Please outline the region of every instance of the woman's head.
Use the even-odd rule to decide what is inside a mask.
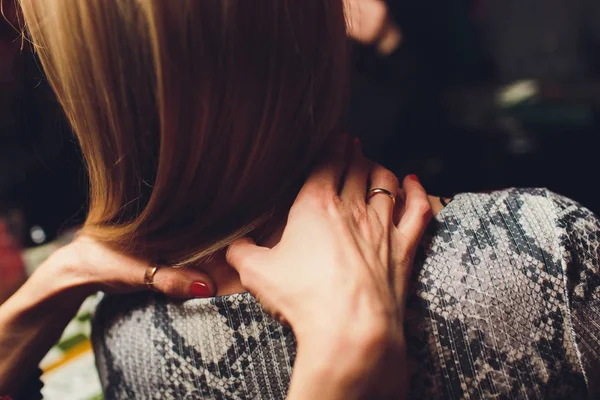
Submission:
[[[49,79],[79,140],[89,170],[90,208],[85,228],[108,245],[133,255],[174,264],[188,264],[216,251],[234,239],[263,224],[276,203],[291,193],[339,123],[346,90],[347,49],[342,0],[20,0],[27,28]]]

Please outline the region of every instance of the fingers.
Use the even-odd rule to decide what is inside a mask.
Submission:
[[[377,189],[375,188],[383,189],[395,196],[393,198],[385,192],[369,193],[369,198],[368,203],[378,214],[382,223],[386,226],[392,223],[392,218],[395,202],[395,197],[399,188],[398,180],[394,174],[379,164],[376,164],[371,171],[371,181],[370,190]]]
[[[305,193],[337,193],[340,181],[346,165],[344,158],[347,146],[347,140],[344,136],[343,140],[338,140],[329,153],[326,161],[314,168],[304,185],[300,191],[299,196]]]
[[[216,293],[216,286],[211,278],[205,273],[193,268],[177,268],[162,266],[153,271],[147,262],[124,255],[107,247],[83,231],[72,242],[55,253],[69,264],[76,266],[77,274],[82,277],[87,284],[104,292],[119,294],[155,290],[162,293],[171,298],[180,299],[211,297]],[[151,285],[146,285],[146,275],[149,279]]]
[[[393,271],[393,278],[396,294],[400,299],[404,298],[417,248],[423,234],[432,216],[431,206],[428,200],[427,194],[415,175],[408,175],[403,182],[403,188],[405,199],[405,203],[404,212],[397,227],[395,235],[392,235],[392,257],[395,267]]]
[[[250,238],[244,237],[235,241],[227,248],[226,255],[226,262],[230,265],[237,271],[240,276],[242,285],[250,291],[253,292],[254,288],[254,268],[261,264],[262,257],[270,250],[264,247],[259,246]]]
[[[206,298],[215,296],[216,288],[212,280],[207,274],[190,267],[183,268],[161,267],[156,272],[152,280],[154,289],[162,293],[168,297],[175,299]]]
[[[429,202],[427,194],[415,175],[408,175],[403,182],[403,188],[406,200],[404,213],[398,225],[398,229],[404,239],[403,245],[408,246],[415,249],[419,242],[431,218],[432,214],[431,206]]]
[[[385,26],[385,22],[389,18],[386,3],[380,0],[374,1],[348,0],[344,3],[348,22],[348,32],[350,37],[363,44],[372,44],[377,40]]]
[[[340,198],[350,204],[355,203],[364,204],[367,188],[370,167],[369,162],[363,154],[358,140],[354,139],[352,143],[352,159],[347,171],[346,175],[340,195]]]
[[[398,239],[392,246],[396,251],[397,257],[396,263],[410,268],[416,252],[417,247],[426,228],[431,218],[432,214],[431,206],[429,202],[427,194],[415,175],[408,175],[403,181],[403,189],[406,200],[403,214],[397,227]]]

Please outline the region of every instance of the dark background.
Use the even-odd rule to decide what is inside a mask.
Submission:
[[[398,50],[388,57],[380,57],[372,48],[355,45],[351,103],[348,115],[350,130],[361,138],[366,154],[401,175],[415,172],[431,194],[448,195],[463,191],[483,191],[515,186],[542,186],[575,199],[596,212],[600,212],[600,199],[596,191],[600,116],[600,0],[388,0],[393,18],[403,31],[403,40]],[[84,171],[75,141],[27,45],[21,51],[21,40],[7,22],[0,18],[0,215],[16,208],[25,216],[25,232],[39,224],[51,240],[59,231],[83,221],[86,188]],[[499,100],[501,92],[524,80],[535,89],[533,94],[511,103]]]

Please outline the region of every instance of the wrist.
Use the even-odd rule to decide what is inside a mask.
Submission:
[[[287,400],[302,400],[319,398],[325,400],[351,400],[360,398],[360,394],[365,391],[360,388],[361,384],[354,379],[354,373],[349,373],[345,367],[341,367],[336,359],[324,354],[309,351],[305,348],[298,347],[298,351],[295,362]]]
[[[83,280],[76,273],[66,255],[59,250],[43,263],[38,268],[19,290],[0,307],[0,378],[0,393],[11,393],[20,389],[28,377],[28,371],[32,371],[60,336],[65,327],[78,310],[82,302],[90,292],[88,287],[82,284]]]
[[[306,385],[318,388],[320,398],[341,398],[345,399],[360,398],[364,395],[375,374],[388,345],[389,338],[387,333],[375,330],[358,334],[339,331],[332,331],[327,334],[321,332],[311,337],[305,335],[298,338],[298,353],[294,370],[296,381],[310,382]],[[331,393],[326,397],[322,393]]]
[[[81,274],[81,269],[77,267],[81,261],[74,256],[74,252],[68,250],[70,244],[57,250],[46,260],[39,266],[26,283],[26,288],[34,292],[45,299],[51,300],[51,304],[57,304],[66,306],[71,305],[78,305],[87,297],[96,291],[92,284]]]

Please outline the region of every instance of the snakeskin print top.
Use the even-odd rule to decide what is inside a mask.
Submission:
[[[593,389],[600,362],[600,221],[593,213],[574,202],[543,189],[512,189],[488,194],[460,194],[436,216],[429,229],[414,268],[412,292],[407,305],[407,338],[411,368],[410,399],[467,399],[585,399]],[[107,399],[283,399],[287,391],[295,355],[295,340],[292,333],[265,314],[253,297],[246,293],[209,299],[172,302],[152,293],[123,296],[107,296],[100,305],[95,318],[94,344],[99,372]]]

